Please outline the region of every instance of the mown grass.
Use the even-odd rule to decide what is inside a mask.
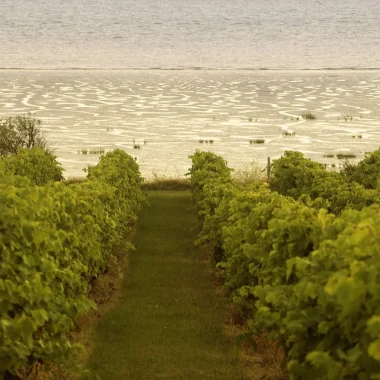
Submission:
[[[134,242],[137,250],[131,254],[124,281],[124,288],[119,305],[106,316],[97,326],[95,346],[87,366],[103,379],[137,379],[141,380],[148,379],[216,379],[235,380],[243,378],[239,366],[234,343],[231,339],[226,337],[223,324],[228,301],[217,294],[211,278],[212,267],[199,251],[194,249],[193,243],[197,234],[197,219],[192,205],[190,192],[155,191],[149,193],[150,208],[146,207],[141,213],[137,232]]]

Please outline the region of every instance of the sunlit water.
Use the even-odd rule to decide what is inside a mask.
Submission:
[[[0,118],[30,111],[43,120],[49,141],[66,170],[66,176],[83,175],[82,168],[97,162],[99,155],[83,152],[121,148],[135,156],[145,177],[155,172],[182,176],[188,169],[190,162],[187,156],[197,149],[211,150],[224,156],[232,166],[237,167],[255,160],[264,165],[268,157],[277,158],[287,149],[300,150],[308,156],[328,164],[340,164],[337,159],[323,156],[347,151],[362,159],[365,152],[376,149],[380,142],[380,0],[303,0],[64,0],[0,0]],[[317,117],[317,121],[306,121],[299,118],[304,111],[312,111]],[[262,145],[249,142],[258,139],[266,140]]]
[[[307,156],[328,164],[339,164],[339,159],[323,157],[327,154],[351,153],[362,159],[366,152],[378,148],[380,143],[380,71],[365,72],[357,71],[321,72],[289,71],[285,72],[189,71],[5,71],[1,72],[0,99],[0,116],[5,117],[21,113],[32,112],[43,121],[51,145],[66,169],[66,176],[84,175],[81,169],[98,161],[99,154],[83,154],[83,151],[121,148],[137,158],[144,176],[148,177],[155,173],[171,175],[184,175],[191,164],[187,156],[197,149],[210,150],[224,156],[234,168],[255,160],[264,165],[268,157],[277,158],[287,149],[299,150]],[[318,119],[313,121],[304,120],[300,117],[304,111],[312,111]],[[263,144],[250,143],[258,139],[266,140]],[[293,132],[296,136],[287,136]]]

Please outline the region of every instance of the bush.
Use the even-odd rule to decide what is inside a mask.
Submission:
[[[306,120],[313,120],[317,119],[315,115],[310,112],[304,112],[302,115],[302,117]]]
[[[100,157],[99,163],[96,166],[89,168],[88,179],[100,182],[113,187],[114,193],[108,205],[109,211],[117,221],[116,224],[118,227],[121,247],[128,234],[131,230],[137,219],[137,213],[140,209],[144,197],[141,190],[142,179],[140,173],[138,165],[132,157],[119,148]]]
[[[294,151],[285,151],[283,156],[279,159],[275,160],[272,165],[272,176],[270,182],[270,189],[276,191],[282,194],[298,198],[305,193],[309,193],[313,183],[314,179],[322,174],[326,173],[325,167],[321,164],[304,157],[302,153]]]
[[[193,155],[189,156],[192,161],[192,166],[187,174],[191,176],[191,182],[193,198],[199,210],[201,219],[207,214],[208,206],[202,205],[202,202],[206,197],[203,190],[206,185],[216,179],[222,183],[232,183],[231,173],[231,169],[227,167],[227,162],[222,157],[210,152],[202,152],[197,150]]]
[[[3,160],[0,159],[0,178],[4,176],[5,176],[6,170],[5,165],[3,161]]]
[[[379,208],[377,204],[359,211],[346,209],[338,219],[328,215],[318,216],[317,229],[312,228],[314,238],[320,236],[316,249],[306,257],[297,256],[286,260],[286,281],[272,282],[270,286],[256,287],[254,294],[260,298],[256,303],[255,325],[273,331],[273,335],[282,341],[289,354],[288,368],[294,379],[376,379],[380,369],[378,314],[379,302],[377,292],[379,265],[379,240],[378,236],[379,216]],[[303,224],[312,227],[306,219]],[[286,239],[284,247],[292,242]]]
[[[356,165],[346,163],[344,168],[344,172],[349,180],[358,182],[368,189],[377,189],[380,176],[380,149],[377,150],[366,155],[366,157]]]
[[[222,200],[231,197],[235,189],[231,175],[232,170],[228,168],[227,163],[222,157],[210,152],[202,152],[197,150],[193,155],[189,156],[192,161],[192,166],[188,174],[191,175],[192,195],[198,210],[198,214],[202,224],[202,231],[198,238],[197,244],[201,244],[209,241],[213,241],[214,251],[214,258],[217,263],[223,258],[223,254],[219,229],[219,221],[224,219],[223,215],[224,209],[222,208],[217,215],[215,212]],[[224,206],[227,203],[223,202]]]
[[[27,115],[19,115],[5,119],[0,121],[0,156],[6,156],[17,153],[21,149],[29,149],[34,147],[38,147],[44,149],[48,148],[44,133],[41,128],[42,120],[34,118],[29,112]]]
[[[0,167],[0,175],[2,171],[9,175],[15,175],[27,177],[35,185],[41,186],[51,181],[59,181],[63,180],[63,169],[60,163],[57,162],[56,157],[52,153],[40,148],[33,148],[29,149],[21,149],[15,154],[0,159],[0,165],[2,169]]]
[[[274,161],[272,173],[273,173],[270,183],[270,187],[281,194],[291,196],[297,199],[306,195],[313,199],[321,198],[323,206],[331,212],[338,214],[345,208],[354,208],[359,210],[364,207],[376,203],[380,200],[379,193],[371,189],[366,189],[358,183],[349,183],[341,173],[329,172],[320,164],[304,157],[301,152],[294,152],[286,151],[283,157]]]
[[[247,319],[247,326],[254,336],[266,331],[284,348],[290,379],[330,380],[355,379],[371,380],[379,379],[380,367],[380,300],[379,296],[380,250],[380,204],[374,204],[369,207],[362,207],[369,203],[378,203],[376,191],[364,188],[357,183],[347,183],[338,173],[324,173],[299,154],[292,155],[299,165],[294,166],[294,160],[281,160],[279,167],[283,172],[276,184],[284,192],[299,185],[308,190],[307,194],[301,195],[299,201],[271,192],[265,185],[231,189],[230,182],[223,183],[211,170],[203,188],[194,187],[194,191],[202,193],[198,207],[207,212],[213,210],[212,218],[206,217],[201,218],[203,233],[210,232],[209,237],[222,245],[223,256],[219,266],[223,271],[225,286],[230,292],[233,302],[239,305]],[[335,207],[341,210],[346,207],[355,208],[359,210],[345,210],[338,217],[319,207],[320,199],[310,202],[310,196],[315,197],[326,196]],[[191,169],[194,179],[207,178],[207,162]],[[203,157],[212,161],[216,157]],[[304,166],[306,173],[300,173]]]
[[[140,187],[141,180],[138,167],[134,159],[122,151],[115,151],[104,156],[96,167],[91,169],[90,180],[68,185],[62,182],[51,182],[44,186],[34,186],[27,178],[3,175],[0,179],[0,378],[27,378],[27,374],[35,364],[68,363],[68,359],[74,359],[78,346],[71,343],[68,334],[75,324],[75,319],[95,305],[87,299],[90,282],[106,269],[109,259],[123,249],[132,247],[125,237],[135,223],[142,198]],[[18,160],[23,151],[18,154],[0,161],[0,170],[6,160],[13,159]],[[32,148],[28,153],[37,151]]]
[[[86,312],[92,306],[85,296],[88,289],[88,283],[82,281],[82,273],[86,273],[86,264],[82,263],[80,255],[72,255],[78,251],[80,241],[71,217],[67,213],[63,204],[52,197],[45,187],[32,186],[27,178],[17,177],[4,177],[0,183],[0,235],[1,239],[0,254],[0,379],[9,371],[24,379],[23,373],[36,361],[51,362],[62,362],[75,355],[75,346],[69,340],[66,334],[73,327],[75,318],[80,314]],[[59,228],[58,223],[67,225],[65,229]]]

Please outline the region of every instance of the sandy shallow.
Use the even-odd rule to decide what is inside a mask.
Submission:
[[[136,158],[145,177],[151,177],[153,173],[180,176],[187,172],[190,165],[189,155],[197,149],[212,151],[223,156],[236,169],[255,160],[265,166],[268,157],[279,158],[286,149],[302,151],[306,156],[327,164],[339,164],[339,159],[323,157],[327,154],[352,153],[360,159],[369,151],[377,149],[380,145],[380,71],[191,71],[125,70],[103,71],[99,70],[51,71],[0,70],[0,118],[31,112],[42,119],[48,138],[65,170],[66,177],[84,175],[82,169],[98,160],[99,154],[82,154],[82,150],[121,148]],[[302,120],[301,114],[309,110],[318,117],[315,121]],[[265,139],[265,144],[250,144],[254,139]],[[284,136],[285,132],[295,132],[295,136]]]

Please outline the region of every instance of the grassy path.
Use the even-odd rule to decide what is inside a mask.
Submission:
[[[95,347],[87,366],[96,372],[104,380],[184,379],[189,380],[219,379],[232,380],[242,379],[233,351],[233,343],[224,335],[223,326],[226,302],[217,295],[211,279],[210,266],[192,246],[196,236],[196,218],[192,206],[190,193],[182,191],[170,192],[149,192],[149,202],[151,207],[146,207],[140,215],[138,230],[134,242],[137,250],[130,255],[129,264],[125,274],[123,292],[119,305],[106,316],[97,326]]]

